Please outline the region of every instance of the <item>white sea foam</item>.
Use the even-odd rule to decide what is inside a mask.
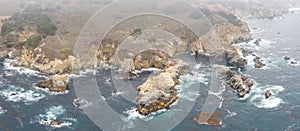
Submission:
[[[137,110],[137,108],[133,108],[133,109],[127,111],[124,113],[129,114],[127,115],[129,116],[122,120],[126,121],[139,118],[139,119],[143,119],[147,118],[147,116],[141,115]]]
[[[188,74],[188,75],[181,76],[180,79],[183,83],[190,82],[197,82],[202,83],[206,85],[208,84],[208,81],[207,74],[203,73],[193,72],[193,75]]]
[[[177,95],[181,98],[179,99],[182,99],[190,101],[194,101],[201,95],[196,91],[192,92],[190,91],[188,92],[181,92]]]
[[[35,118],[37,119],[39,124],[50,126],[54,128],[69,127],[74,123],[78,123],[77,119],[73,118],[64,118],[62,117],[66,111],[67,110],[62,107],[64,106],[53,106],[46,110],[45,114],[40,114]],[[56,125],[50,125],[51,121],[55,121],[62,122],[62,124]]]
[[[116,91],[118,92],[113,92],[111,93],[112,97],[116,97],[120,95],[125,93],[126,92],[122,92]]]
[[[83,98],[78,98],[73,100],[73,104],[74,106],[79,108],[80,109],[86,108],[87,107],[91,105],[92,104],[85,99]]]
[[[97,71],[97,69],[91,70],[93,69],[87,69],[84,71],[80,71],[79,75],[80,73],[80,76],[85,76],[91,74],[92,75],[96,75]]]
[[[228,109],[224,108],[228,114],[224,117],[224,119],[238,115],[236,114],[238,113],[232,112]]]
[[[45,76],[38,75],[38,72],[27,68],[21,67],[15,67],[11,65],[11,61],[12,62],[16,60],[9,59],[5,59],[3,64],[4,66],[4,70],[18,71],[17,72],[18,74],[25,75],[33,75],[43,77]]]
[[[12,85],[7,88],[1,90],[0,95],[4,97],[7,100],[5,101],[22,102],[27,105],[34,104],[32,103],[36,102],[45,97],[42,93],[36,92],[32,90],[25,90],[24,88],[13,86]]]
[[[298,8],[293,8],[287,9],[290,11],[288,12],[296,11],[300,11],[300,10],[299,6]]]
[[[252,104],[258,108],[274,108],[278,107],[282,104],[284,103],[283,99],[278,97],[279,93],[283,91],[284,89],[284,87],[276,85],[268,85],[266,86],[261,88],[255,87],[258,88],[254,90],[254,94],[251,98],[250,100]],[[268,90],[270,90],[272,95],[267,99],[265,99],[264,93]]]
[[[59,92],[55,92],[51,91],[47,88],[41,88],[36,86],[35,87],[36,83],[33,83],[33,87],[37,90],[41,90],[42,91],[48,95],[60,95],[67,94],[71,91],[68,90]]]
[[[123,117],[123,121],[128,121],[138,119],[146,121],[152,120],[156,114],[157,115],[163,113],[167,111],[167,109],[161,109],[155,112],[153,112],[146,116],[142,115],[138,112],[136,108],[134,108],[125,112],[128,116],[124,118]]]
[[[106,84],[111,84],[111,80],[112,82],[111,78],[106,78]]]
[[[7,112],[7,110],[2,108],[0,105],[0,115],[6,112]]]
[[[158,73],[164,71],[162,69],[154,68],[144,68],[146,69],[136,70],[131,73],[138,74],[145,72],[153,72]]]
[[[270,46],[271,48],[273,43],[274,45],[275,41],[272,40],[262,39],[261,40],[259,43],[259,45],[256,45],[254,42],[258,39],[254,39],[247,43],[243,42],[244,43],[239,43],[240,47],[249,49],[254,50],[265,50],[270,48]]]
[[[292,66],[299,66],[299,61],[295,59],[290,59],[292,60],[288,60],[288,64]]]

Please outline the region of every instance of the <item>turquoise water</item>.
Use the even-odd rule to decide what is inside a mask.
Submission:
[[[242,73],[255,81],[255,84],[250,94],[243,99],[239,99],[232,89],[227,86],[222,96],[223,102],[216,112],[221,112],[220,118],[223,122],[222,126],[214,126],[200,125],[193,121],[194,116],[201,110],[205,103],[208,94],[207,89],[211,83],[210,80],[209,70],[206,65],[199,66],[200,74],[197,79],[189,77],[182,78],[183,82],[180,95],[183,101],[179,101],[168,110],[164,110],[159,113],[153,114],[145,118],[138,115],[134,111],[134,103],[122,98],[117,92],[112,83],[109,70],[98,70],[96,74],[97,83],[105,100],[111,107],[114,110],[125,117],[124,121],[117,124],[108,125],[120,130],[134,130],[134,128],[141,127],[145,130],[158,130],[164,127],[172,127],[172,130],[226,130],[230,131],[241,130],[263,130],[265,131],[300,130],[300,69],[298,65],[290,65],[289,62],[282,59],[286,55],[295,60],[300,60],[300,25],[300,13],[288,14],[281,19],[267,20],[245,20],[249,23],[254,39],[261,38],[260,46],[255,46],[252,42],[240,44],[243,47],[252,50],[266,62],[267,66],[262,69],[257,69],[253,68],[252,58],[248,56],[249,64]],[[17,71],[2,65],[0,71],[9,71],[9,76],[0,76],[0,130],[55,130],[97,130],[101,129],[88,118],[81,109],[80,107],[72,103],[76,96],[72,83],[70,83],[68,92],[57,94],[36,88],[32,85],[45,78],[36,75],[31,71]],[[181,122],[176,125],[167,125],[171,123],[158,123],[154,127],[151,121],[163,119],[167,117],[174,119],[179,119],[178,113],[186,113],[187,115]],[[191,106],[191,111],[186,112],[180,110],[180,102],[189,102],[196,101]],[[189,92],[192,80],[200,82],[199,92],[195,91]],[[52,127],[48,125],[50,120],[64,121],[63,125],[59,127]],[[263,94],[265,90],[270,90],[275,94],[269,99],[264,101]],[[146,77],[130,81],[134,86],[138,86]],[[108,114],[104,119],[110,119]],[[19,95],[11,95],[17,92]]]

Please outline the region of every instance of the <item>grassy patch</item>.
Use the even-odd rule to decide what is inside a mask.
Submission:
[[[70,49],[64,48],[66,49],[62,49],[60,52],[60,54],[68,56],[69,55],[73,55],[73,51]]]

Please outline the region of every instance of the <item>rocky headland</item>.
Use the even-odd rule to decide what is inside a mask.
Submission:
[[[162,71],[153,73],[136,89],[138,94],[136,107],[139,113],[143,115],[147,115],[158,110],[167,108],[179,98],[177,90],[175,86],[180,84],[179,78],[183,75],[190,74],[191,72],[187,63],[180,59],[174,57],[174,54],[180,52],[188,50],[193,56],[202,55],[208,55],[213,56],[220,53],[225,53],[226,66],[220,65],[218,72],[220,78],[226,80],[229,87],[236,91],[239,97],[243,97],[252,90],[253,81],[245,77],[241,73],[226,67],[229,66],[235,69],[243,69],[248,62],[245,58],[246,52],[240,49],[237,43],[251,41],[251,35],[247,24],[238,18],[242,16],[257,17],[273,17],[285,12],[285,10],[275,13],[277,10],[263,11],[258,10],[259,14],[253,15],[247,14],[257,6],[254,6],[245,11],[241,8],[235,8],[221,4],[207,3],[198,5],[212,24],[211,29],[199,38],[173,42],[178,46],[167,46],[168,50],[148,49],[144,49],[144,51],[133,54],[128,54],[133,57],[120,60],[113,57],[116,52],[120,42],[112,38],[105,38],[97,49],[90,48],[96,50],[97,63],[94,67],[87,66],[87,62],[73,55],[71,50],[64,50],[60,51],[63,57],[56,57],[56,55],[49,55],[49,51],[54,54],[49,46],[49,39],[60,39],[59,33],[55,35],[57,28],[50,18],[44,13],[37,13],[32,14],[32,11],[45,12],[40,8],[35,8],[32,10],[24,10],[24,13],[17,14],[3,20],[1,31],[0,44],[0,60],[6,59],[14,59],[10,64],[14,66],[28,68],[39,72],[40,75],[49,77],[36,85],[39,87],[46,88],[50,91],[58,92],[67,90],[70,79],[68,74],[74,74],[86,69],[94,69],[98,67],[112,67],[116,62],[125,74],[131,74],[123,78],[126,79],[136,77],[134,71],[149,68],[156,68]],[[194,119],[200,123],[206,123],[218,126],[221,122],[215,115],[208,121],[198,121],[200,115],[207,115],[204,111]],[[256,68],[260,68],[265,65],[259,57],[258,57],[254,59]],[[138,29],[133,29],[129,33],[125,31],[120,36],[127,37],[133,34]],[[147,41],[154,41],[159,44],[160,40],[150,39]],[[33,23],[31,24],[16,24],[18,23]],[[27,17],[30,19],[21,19]],[[35,20],[41,20],[42,22]]]

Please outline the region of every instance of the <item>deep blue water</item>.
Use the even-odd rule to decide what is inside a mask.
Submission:
[[[190,77],[182,78],[183,82],[181,86],[180,99],[177,103],[168,110],[153,114],[145,118],[138,115],[134,112],[129,113],[127,112],[134,109],[134,103],[124,98],[117,91],[112,81],[110,70],[98,70],[96,74],[97,83],[105,101],[115,112],[124,116],[123,122],[112,123],[104,126],[111,126],[118,130],[145,130],[159,130],[165,127],[170,127],[174,130],[226,130],[230,131],[241,130],[263,130],[265,131],[300,130],[300,66],[287,64],[290,62],[282,59],[283,56],[289,56],[296,61],[300,59],[300,25],[300,13],[286,14],[283,19],[266,20],[262,19],[258,20],[246,20],[248,23],[253,34],[254,39],[261,38],[260,46],[254,46],[253,42],[245,43],[241,44],[242,47],[252,50],[263,59],[267,66],[262,69],[257,69],[253,68],[253,58],[249,57],[249,65],[241,72],[256,82],[250,94],[244,99],[239,99],[231,89],[227,86],[222,96],[223,100],[222,106],[215,111],[221,113],[220,118],[223,122],[222,126],[214,126],[200,125],[193,121],[194,116],[203,109],[208,93],[207,91],[210,84],[210,79],[209,68],[203,63],[199,68],[199,73],[198,78],[192,78]],[[0,68],[0,72],[7,71],[12,75],[6,76],[0,76],[0,130],[34,130],[38,131],[43,130],[99,130],[106,127],[99,127],[77,106],[73,105],[73,101],[76,97],[72,82],[69,86],[69,92],[61,94],[56,94],[43,90],[37,89],[33,85],[44,78],[35,75],[23,73],[9,69],[2,65]],[[42,123],[46,120],[54,120],[66,122],[62,127],[52,127]],[[129,81],[135,88],[144,81],[148,74],[143,72],[143,77]],[[268,100],[263,100],[263,94],[265,90],[270,90],[275,94]],[[171,125],[168,120],[177,120],[183,116],[184,120],[179,120],[175,125]],[[193,90],[193,81],[199,81],[201,85]],[[180,106],[183,105],[190,106],[191,111],[185,111],[179,109],[189,109]],[[106,117],[100,119],[114,119],[107,113]],[[90,76],[86,74],[86,80]],[[15,97],[13,93],[18,93]]]

